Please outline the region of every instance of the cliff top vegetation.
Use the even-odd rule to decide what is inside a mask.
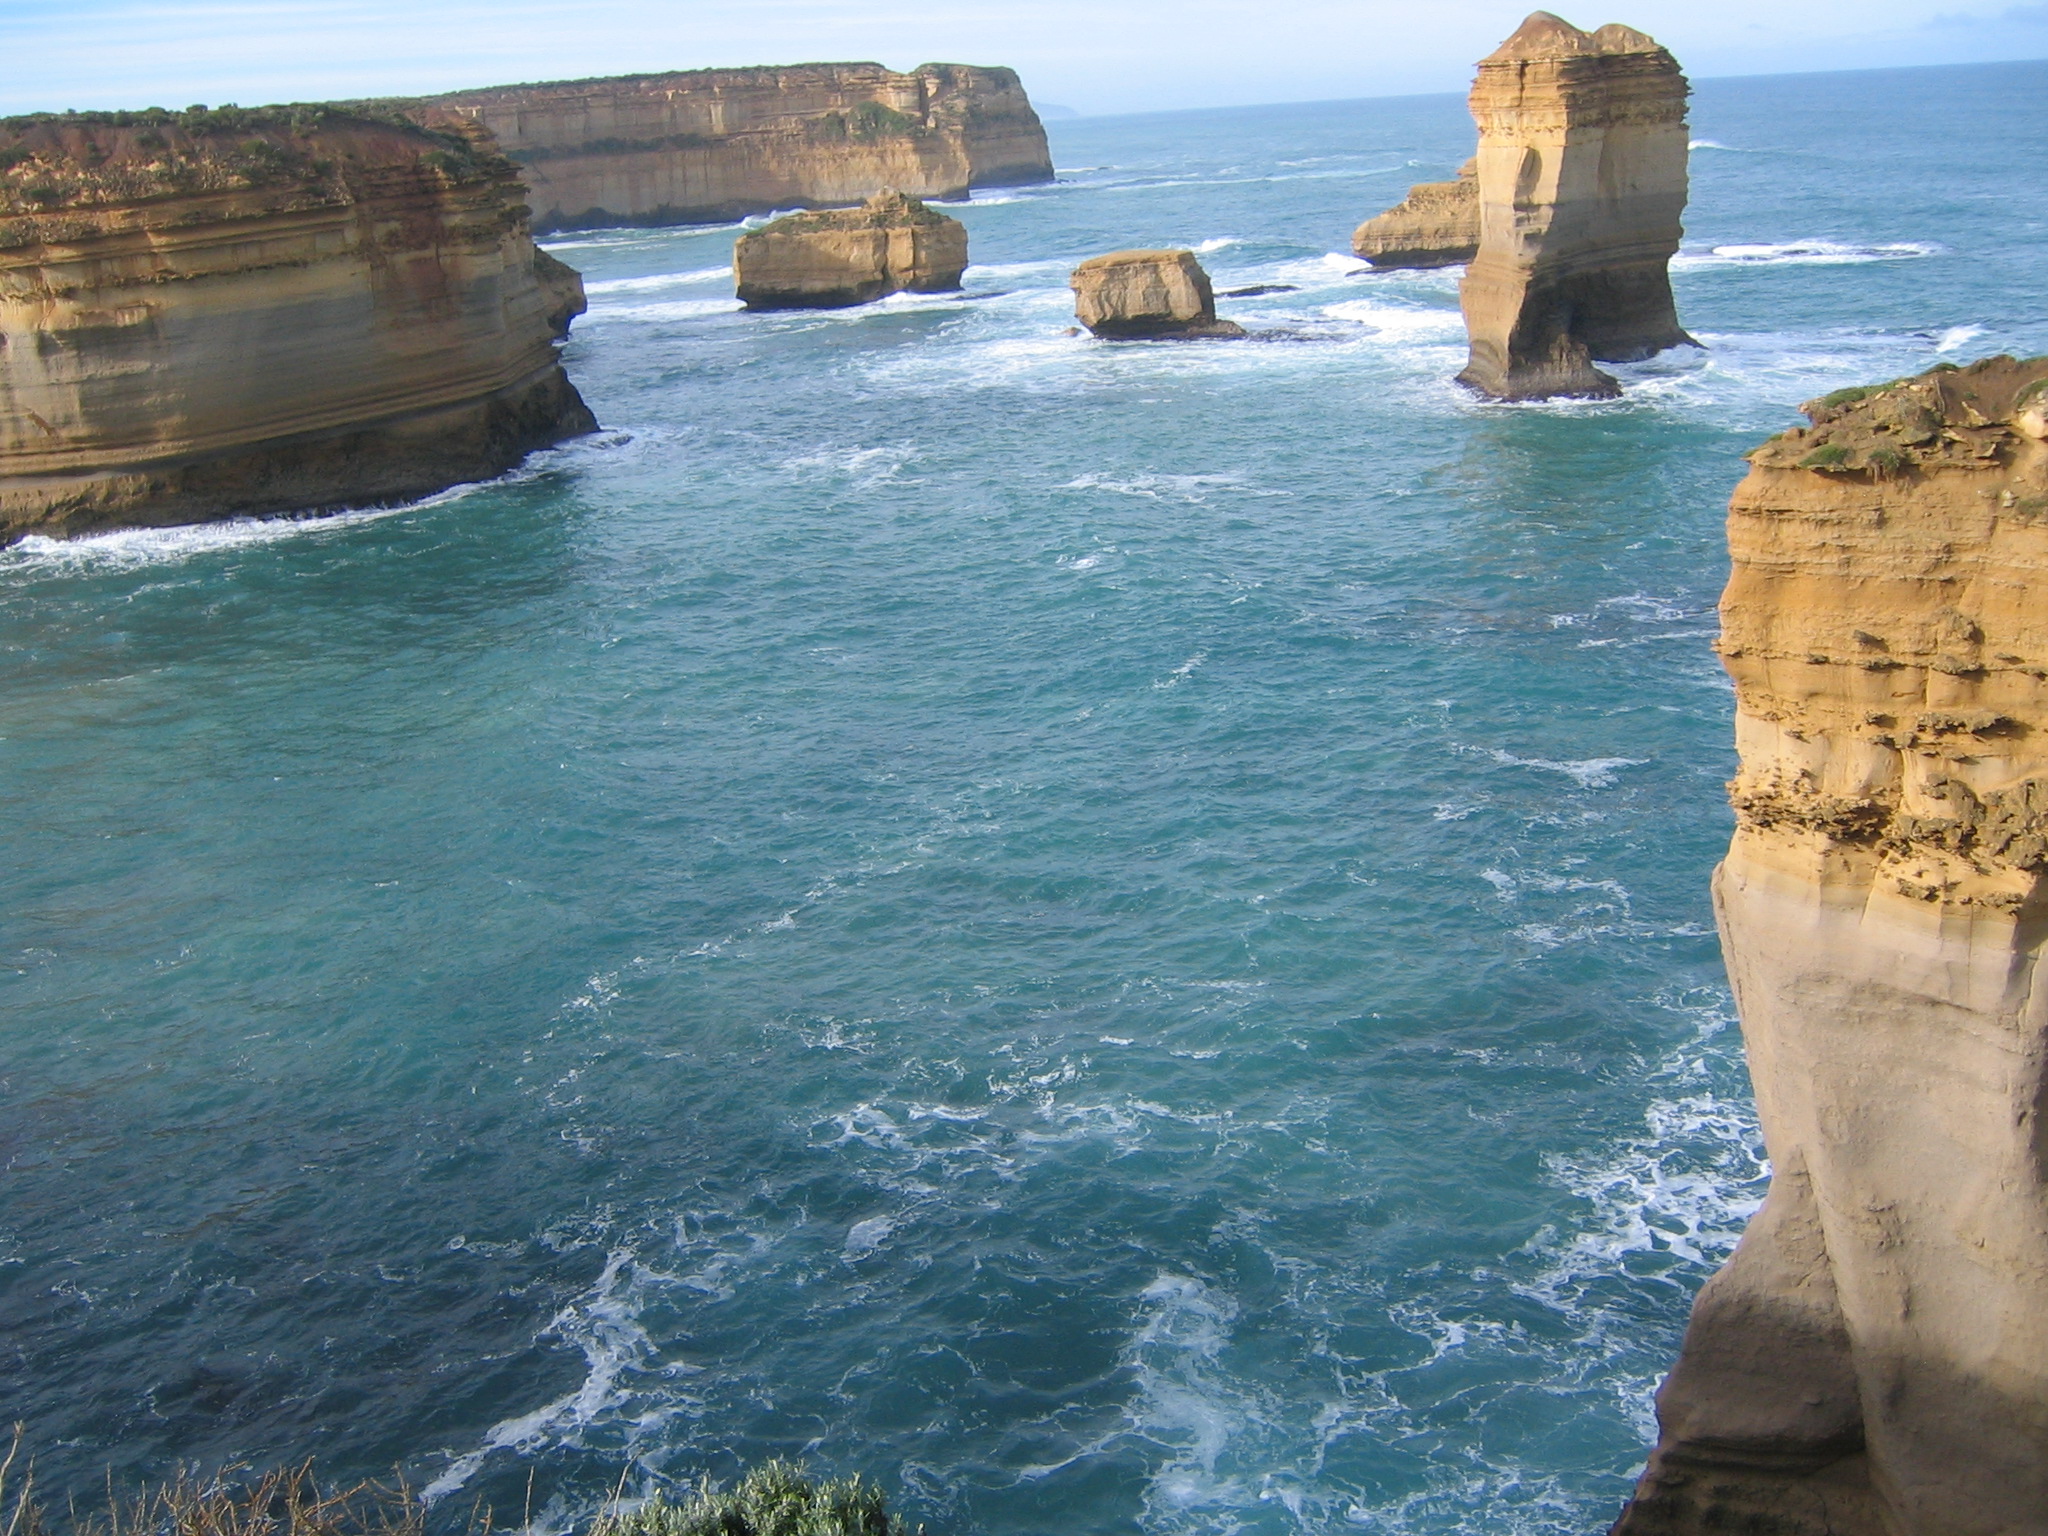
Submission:
[[[795,212],[776,219],[751,234],[801,234],[910,226],[937,226],[954,222],[949,216],[931,208],[923,200],[890,189],[872,197],[859,207]]]
[[[1962,368],[1944,362],[1920,375],[1834,391],[1801,407],[1813,425],[1776,435],[1748,456],[1758,466],[1891,476],[1917,465],[2002,462],[2015,444],[2016,429],[2035,436],[2027,420],[2048,405],[2048,356],[2023,360],[1996,355]]]
[[[414,121],[395,103],[367,101],[266,106],[42,113],[0,118],[0,214],[26,215],[63,209],[105,207],[177,196],[299,185],[345,201],[350,170],[418,163],[457,185],[508,174],[511,168],[488,139]]]
[[[421,102],[454,102],[502,98],[527,92],[587,89],[600,86],[628,88],[685,81],[740,80],[771,82],[781,77],[817,72],[863,72],[898,80],[921,75],[966,70],[998,78],[1015,76],[1015,70],[999,66],[977,66],[931,61],[900,73],[874,61],[817,62],[782,65],[736,66],[623,75],[526,82],[452,91],[417,99]]]

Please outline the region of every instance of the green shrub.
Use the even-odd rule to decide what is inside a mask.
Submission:
[[[1821,398],[1819,403],[1823,408],[1834,409],[1857,403],[1877,393],[1886,386],[1852,386],[1833,391]]]
[[[1888,476],[1896,473],[1905,467],[1908,461],[1906,454],[1898,449],[1886,447],[1873,450],[1867,456],[1867,461],[1870,468],[1881,476]]]
[[[1840,444],[1827,444],[1815,450],[1800,461],[1800,467],[1818,470],[1831,470],[1843,467],[1851,455],[1849,450]]]
[[[679,1501],[660,1494],[634,1510],[607,1512],[592,1527],[588,1536],[913,1536],[900,1524],[892,1523],[879,1490],[859,1479],[812,1481],[798,1465],[776,1459],[748,1473],[733,1490],[725,1491],[708,1484]]]

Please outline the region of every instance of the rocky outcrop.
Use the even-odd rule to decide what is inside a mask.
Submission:
[[[2019,1536],[2048,1528],[2048,983],[2048,604],[2048,359],[2000,359],[1812,402],[1812,425],[1765,444],[1732,501],[1721,651],[1737,690],[1736,832],[1714,892],[1774,1176],[1768,1199],[1727,1267],[1700,1294],[1678,1364],[1659,1395],[1660,1442],[1617,1536]]]
[[[1492,398],[1603,397],[1620,393],[1615,379],[1593,365],[1597,361],[1638,361],[1692,340],[1678,324],[1667,268],[1679,245],[1688,180],[1685,104],[1689,89],[1672,56],[1643,33],[1613,24],[1588,34],[1546,12],[1537,12],[1480,67],[1469,101],[1479,128],[1480,244],[1460,287],[1471,355],[1460,381]]]
[[[1416,184],[1403,202],[1360,225],[1353,235],[1353,253],[1380,269],[1427,269],[1469,263],[1477,253],[1480,230],[1480,202],[1476,159],[1467,162],[1454,181]]]
[[[233,514],[302,511],[407,498],[503,471],[528,450],[595,427],[558,363],[515,168],[480,143],[328,109],[80,115],[11,120],[0,129],[0,528],[6,537],[125,524],[199,521]]]
[[[544,250],[535,249],[535,273],[548,302],[547,321],[550,331],[557,340],[566,339],[574,319],[587,312],[588,304],[581,273]]]
[[[524,172],[538,230],[715,222],[781,209],[855,204],[886,185],[925,198],[958,198],[971,188],[1050,181],[1053,173],[1044,131],[1014,70],[933,63],[902,74],[868,63],[711,70],[494,88],[423,99],[408,106],[428,122],[455,119],[482,123]]]
[[[1190,250],[1127,250],[1087,259],[1071,275],[1070,284],[1076,295],[1076,317],[1096,336],[1115,339],[1157,338],[1240,337],[1246,334],[1237,324],[1217,319],[1212,282]]]
[[[896,292],[932,293],[958,290],[969,257],[966,227],[915,199],[891,190],[876,195],[859,208],[788,215],[742,237],[735,243],[734,262],[738,296],[751,309],[829,308],[863,304]]]

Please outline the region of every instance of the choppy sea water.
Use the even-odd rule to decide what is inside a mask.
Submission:
[[[604,1498],[788,1455],[877,1477],[933,1533],[1590,1533],[1613,1517],[1651,1434],[1650,1397],[1698,1284],[1730,1249],[1764,1172],[1705,887],[1725,835],[1730,695],[1708,646],[1738,455],[1815,392],[1998,350],[2048,351],[2048,102],[2048,65],[1702,83],[1680,307],[1707,348],[1624,369],[1624,402],[1498,408],[1463,397],[1453,275],[1369,275],[1343,253],[1351,226],[1470,152],[1455,97],[1055,123],[1060,183],[977,198],[968,293],[813,316],[734,311],[727,229],[586,234],[554,245],[591,280],[568,363],[608,430],[495,483],[391,512],[25,545],[0,555],[5,969],[0,975],[0,1403],[28,1423],[46,1487],[313,1453],[336,1474],[404,1469],[445,1503],[555,1533]],[[1105,248],[1194,245],[1223,287],[1292,285],[1223,306],[1256,341],[1110,346],[1067,335],[1069,266]]]

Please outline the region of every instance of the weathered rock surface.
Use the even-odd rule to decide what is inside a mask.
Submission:
[[[1053,173],[1043,128],[1014,70],[938,63],[898,74],[872,62],[698,71],[493,88],[422,99],[409,105],[428,122],[457,118],[484,124],[527,179],[537,230],[714,222],[780,209],[854,204],[886,185],[926,198],[963,197],[970,188],[1049,181]]]
[[[1673,56],[1641,32],[1613,24],[1588,34],[1546,12],[1535,12],[1499,50],[1481,62],[1469,102],[1479,128],[1480,243],[1460,287],[1471,355],[1460,381],[1487,395],[1504,399],[1613,396],[1620,388],[1594,361],[1637,361],[1692,340],[1678,324],[1667,268],[1678,248],[1688,185],[1686,103],[1689,88]]]
[[[1469,263],[1477,254],[1480,234],[1480,202],[1476,158],[1462,167],[1454,181],[1416,184],[1403,202],[1360,225],[1353,235],[1353,253],[1381,269],[1425,269]]]
[[[1076,295],[1076,316],[1095,336],[1118,339],[1181,337],[1231,338],[1246,335],[1241,326],[1217,318],[1212,283],[1191,250],[1127,250],[1087,259],[1072,274],[1069,282]]]
[[[321,107],[250,112],[101,114],[14,120],[0,135],[0,540],[124,524],[163,524],[404,499],[503,471],[528,451],[596,426],[558,364],[517,172],[485,144]]]
[[[1728,1266],[1700,1294],[1678,1363],[1659,1395],[1661,1439],[1617,1536],[2019,1536],[2048,1529],[2048,983],[2048,602],[2048,359],[1999,359],[1810,403],[1813,425],[1766,443],[1732,501],[1722,657],[1737,687],[1736,834],[1714,890],[1774,1176],[1769,1197]]]
[[[736,241],[734,262],[738,296],[753,309],[830,308],[866,303],[896,292],[941,292],[958,290],[969,257],[966,227],[912,197],[886,190],[855,209],[800,213],[776,220]]]
[[[567,337],[574,319],[587,312],[587,298],[581,273],[544,250],[535,249],[535,271],[548,303],[547,321],[552,334],[559,340]]]

